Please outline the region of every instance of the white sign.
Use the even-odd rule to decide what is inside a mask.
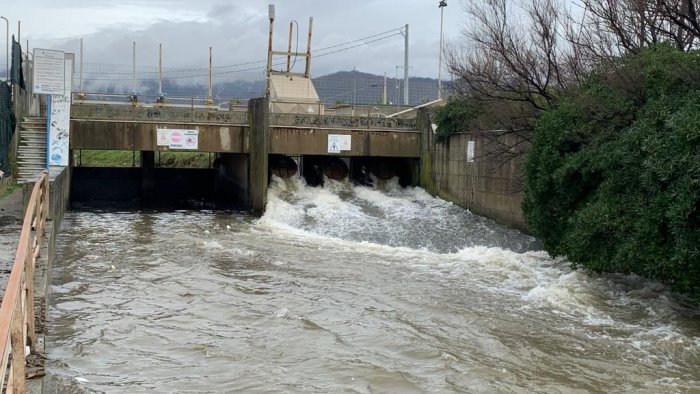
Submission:
[[[68,166],[69,158],[69,137],[70,115],[70,96],[56,95],[51,95],[50,100],[49,135],[48,158],[48,164],[51,166]]]
[[[475,141],[468,141],[467,148],[467,162],[474,162],[475,154]]]
[[[41,49],[35,48],[33,52],[34,60],[33,91],[35,94],[58,95],[63,95],[65,90],[65,56],[64,52],[60,51]]]
[[[351,151],[351,135],[344,135],[328,134],[328,153],[341,153],[341,151]]]
[[[172,129],[157,129],[157,146],[167,146],[169,149],[198,150],[198,130]]]
[[[74,58],[74,54],[65,54],[64,63],[64,78],[65,82],[64,91],[59,95],[52,95],[50,98],[50,106],[48,131],[49,135],[48,142],[48,162],[49,166],[63,166],[65,167],[69,165],[69,154],[70,124],[72,77]]]

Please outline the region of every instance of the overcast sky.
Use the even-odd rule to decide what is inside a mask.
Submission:
[[[30,47],[52,48],[78,53],[80,37],[84,39],[85,63],[131,64],[131,41],[137,41],[137,65],[157,65],[158,42],[164,46],[164,67],[206,68],[208,63],[208,47],[213,46],[215,67],[266,59],[268,23],[268,4],[274,3],[276,7],[274,50],[286,51],[289,22],[296,19],[299,25],[299,51],[305,51],[309,16],[314,17],[312,51],[409,25],[410,75],[436,78],[438,71],[438,56],[440,19],[439,0],[358,0],[350,1],[328,0],[108,0],[22,0],[3,2],[0,13],[11,20],[11,33],[16,31],[17,20],[21,20],[21,39],[23,47],[29,42]],[[359,71],[395,76],[396,66],[404,63],[404,36],[399,35],[312,60],[312,75],[317,76],[355,68]],[[447,0],[449,6],[445,10],[444,32],[446,40],[457,41],[465,17],[459,0]],[[256,64],[243,67],[264,67]]]

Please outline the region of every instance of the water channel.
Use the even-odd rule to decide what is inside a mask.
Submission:
[[[394,181],[374,188],[331,182],[323,188],[309,188],[299,179],[283,181],[276,178],[270,188],[267,212],[261,219],[230,212],[192,211],[164,212],[69,212],[57,251],[48,321],[48,392],[105,393],[297,392],[420,393],[424,392],[521,393],[631,392],[648,393],[697,392],[700,388],[700,311],[659,285],[633,276],[589,274],[569,268],[568,262],[548,257],[532,237],[501,227],[414,188],[401,189]]]

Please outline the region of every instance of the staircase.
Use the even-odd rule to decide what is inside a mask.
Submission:
[[[46,151],[47,127],[45,118],[31,117],[25,117],[21,119],[19,129],[19,142],[17,158],[18,166],[18,175],[17,179],[19,183],[33,182],[38,179],[39,175],[46,167]]]

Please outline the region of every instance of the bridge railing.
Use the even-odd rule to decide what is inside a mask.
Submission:
[[[2,354],[0,362],[0,372],[3,379],[0,379],[0,392],[24,393],[26,391],[25,378],[26,347],[30,346],[30,352],[35,351],[36,341],[34,306],[34,273],[36,262],[43,244],[45,226],[48,215],[49,203],[48,196],[49,190],[48,173],[44,172],[41,177],[35,184],[26,209],[19,242],[14,262],[0,308],[0,350]],[[7,375],[7,387],[4,387]]]
[[[185,96],[150,95],[134,94],[110,93],[76,92],[72,92],[73,104],[101,104],[117,106],[158,107],[185,108],[189,108],[226,111],[245,111],[247,108],[247,99],[229,98]]]
[[[207,107],[185,106],[181,107],[169,106],[143,106],[113,105],[109,103],[100,103],[92,101],[83,103],[75,102],[71,110],[71,119],[80,119],[118,121],[189,123],[199,123],[233,125],[248,125],[247,110],[224,111]]]
[[[376,129],[377,130],[417,130],[416,118],[393,118],[365,116],[325,115],[319,115],[287,113],[271,113],[270,126],[275,127],[308,127],[331,128]]]

